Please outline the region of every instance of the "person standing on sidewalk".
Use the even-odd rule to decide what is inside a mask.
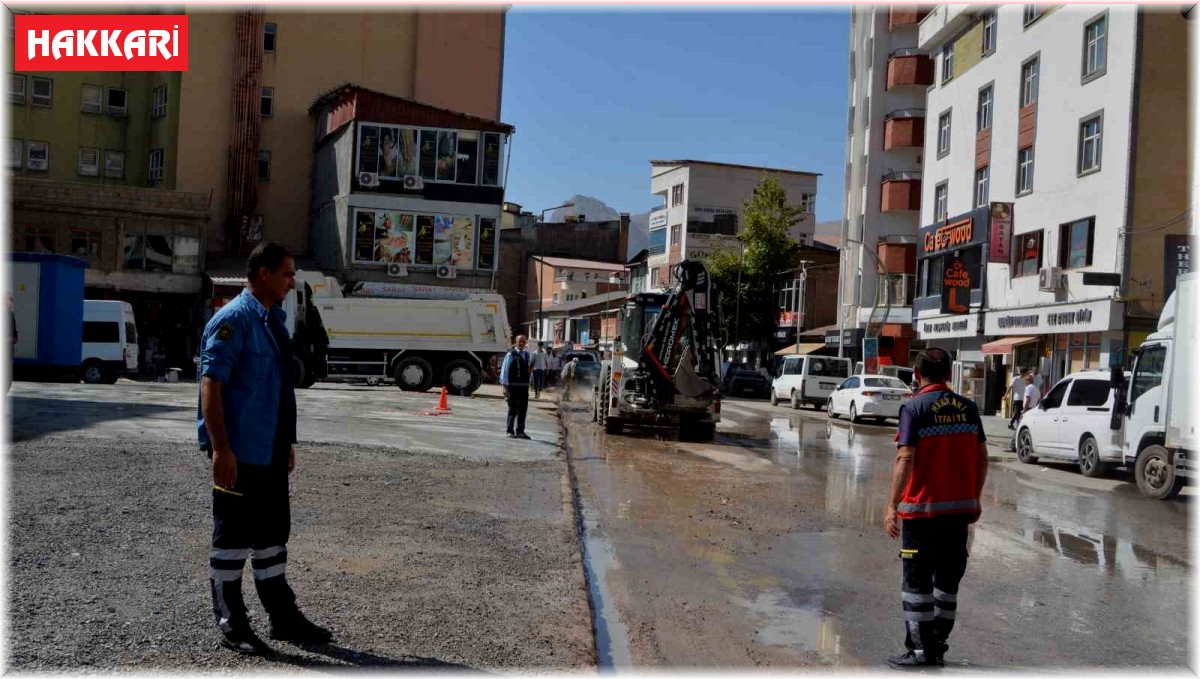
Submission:
[[[951,358],[945,350],[934,348],[922,352],[915,361],[915,377],[921,385],[917,395],[901,407],[896,442],[898,449],[884,522],[885,532],[891,538],[901,537],[902,593],[907,653],[887,658],[890,667],[905,669],[943,665],[949,636],[956,616],[959,585],[968,561],[968,527],[981,516],[980,496],[986,479],[988,460],[986,435],[975,403],[951,391],[946,383],[951,373]]]
[[[524,432],[528,405],[528,392],[530,376],[530,357],[526,349],[526,337],[518,334],[514,347],[505,356],[500,373],[500,380],[508,406],[507,423],[507,438],[530,439]]]
[[[1003,397],[1009,399],[1012,413],[1008,428],[1015,429],[1015,424],[1020,418],[1023,411],[1023,397],[1025,385],[1024,377],[1026,373],[1024,368],[1019,368],[1013,372],[1015,373],[1008,389]]]
[[[197,425],[200,448],[208,453],[213,462],[213,533],[209,564],[212,607],[222,645],[243,654],[267,654],[271,649],[251,630],[242,593],[242,576],[246,558],[251,560],[256,591],[269,616],[271,639],[307,643],[329,642],[333,634],[309,621],[296,606],[296,596],[285,578],[290,521],[288,476],[294,469],[297,418],[290,342],[285,324],[286,316],[280,305],[294,285],[295,269],[293,257],[282,244],[267,242],[256,246],[247,260],[248,288],[214,315],[204,331],[200,359],[200,399]]]
[[[548,364],[548,357],[545,350],[544,342],[539,341],[536,351],[531,355],[530,364],[532,371],[533,384],[535,399],[540,399],[540,395],[546,386],[546,375]]]

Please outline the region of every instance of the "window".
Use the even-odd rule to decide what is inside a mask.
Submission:
[[[941,82],[944,84],[950,81],[954,76],[953,70],[954,68],[954,44],[951,42],[943,47],[942,56],[942,77]]]
[[[1166,346],[1160,345],[1140,351],[1137,355],[1132,382],[1130,397],[1130,404],[1135,404],[1140,397],[1151,389],[1161,385],[1165,366]]]
[[[100,172],[100,152],[99,148],[80,147],[78,153],[78,166],[77,170],[78,174],[85,176],[99,176]]]
[[[1026,4],[1024,7],[1023,24],[1027,26],[1039,19],[1044,13],[1042,6],[1034,4]]]
[[[1072,380],[1065,380],[1056,385],[1046,396],[1042,403],[1044,409],[1048,409],[1058,408],[1061,404],[1066,391]]]
[[[806,214],[815,214],[815,194],[810,194],[804,193],[801,198],[801,210]]]
[[[159,149],[154,149],[150,152],[149,161],[149,182],[162,181],[164,172],[164,149]]]
[[[1067,406],[1102,407],[1106,405],[1111,389],[1109,382],[1103,380],[1089,379],[1075,379],[1067,401]]]
[[[674,246],[679,246],[681,238],[682,226],[681,224],[677,224],[670,227],[670,244]]]
[[[500,186],[500,180],[501,136],[497,133],[484,133],[483,138],[484,145],[482,155],[482,184],[486,186]]]
[[[948,182],[944,181],[935,187],[934,216],[934,222],[944,221],[947,216],[948,190]]]
[[[839,389],[854,389],[859,387],[859,383],[860,381],[858,377],[851,377],[843,382]]]
[[[949,153],[950,149],[951,135],[951,111],[946,111],[940,115],[939,119],[938,136],[938,154],[939,158]]]
[[[1084,33],[1083,60],[1083,80],[1087,82],[1104,74],[1106,70],[1107,22],[1107,13],[1086,25]]]
[[[989,55],[994,52],[996,47],[997,27],[996,11],[991,11],[984,15],[982,22],[983,34],[981,54],[985,56]]]
[[[674,207],[683,205],[684,201],[684,184],[677,184],[672,187],[672,199],[671,206]]]
[[[1016,235],[1015,237],[1017,246],[1015,250],[1015,261],[1013,277],[1036,275],[1041,266],[1042,256],[1042,230]]]
[[[1063,269],[1072,269],[1086,267],[1092,264],[1094,226],[1094,218],[1090,217],[1069,223],[1060,225],[1059,241],[1060,245],[1059,264]]]
[[[977,109],[977,132],[981,132],[990,128],[992,123],[993,86],[990,84],[979,91]]]
[[[124,178],[125,158],[125,152],[121,151],[105,150],[105,177],[110,178]]]
[[[7,165],[9,169],[20,170],[24,164],[24,142],[20,139],[9,139],[9,143]]]
[[[1096,115],[1080,123],[1077,171],[1079,175],[1097,171],[1101,168],[1102,141],[1102,115]]]
[[[36,171],[48,171],[48,143],[39,141],[29,141],[25,143],[26,157],[26,169]]]
[[[269,117],[273,116],[273,104],[274,94],[273,87],[262,87],[260,98],[260,115],[264,117]]]
[[[84,321],[82,335],[82,342],[87,343],[120,343],[120,323],[116,322]]]
[[[9,74],[9,84],[8,89],[9,99],[11,103],[20,104],[22,105],[26,103],[26,76],[19,74]]]
[[[53,83],[52,79],[33,76],[31,79],[32,83],[32,102],[34,106],[45,107],[51,107],[53,99]]]
[[[107,114],[114,116],[124,116],[127,112],[127,104],[128,94],[126,90],[115,88],[106,88]]]
[[[103,109],[103,87],[95,85],[85,84],[81,88],[81,111],[91,113],[102,113]]]
[[[273,23],[265,23],[264,28],[264,38],[263,47],[264,51],[272,53],[276,51],[277,31],[277,24]]]
[[[942,287],[944,267],[944,257],[939,256],[927,259],[928,266],[925,290],[927,296],[940,296],[942,292]]]
[[[1028,147],[1018,152],[1018,167],[1016,191],[1018,196],[1024,195],[1032,192],[1033,188],[1034,158],[1033,147]]]
[[[53,229],[41,227],[28,227],[23,231],[24,239],[24,250],[32,252],[37,252],[50,253],[55,251],[56,247],[56,236]]]
[[[91,231],[73,231],[71,237],[71,254],[84,258],[98,258],[100,255],[101,237],[99,232]]]
[[[559,294],[558,292],[554,292],[552,296],[552,304],[555,305],[559,304]]]
[[[175,236],[126,232],[125,240],[123,268],[127,269],[182,274],[191,274],[199,272],[200,250],[200,238],[190,236]]]
[[[1022,65],[1021,86],[1021,95],[1020,104],[1022,108],[1028,106],[1037,102],[1038,94],[1039,58],[1035,58]]]
[[[471,131],[459,131],[457,141],[457,154],[456,158],[457,168],[457,183],[474,185],[477,181],[479,160],[479,132]]]
[[[975,194],[974,207],[978,208],[988,205],[989,199],[990,166],[985,166],[976,170],[975,177]]]
[[[667,229],[662,228],[658,229],[653,229],[649,231],[649,235],[648,254],[663,254],[666,250],[666,245]]]
[[[152,119],[156,119],[165,117],[167,113],[168,91],[167,86],[165,85],[154,89],[153,93],[152,110]]]
[[[441,130],[437,136],[436,180],[452,182],[456,181],[457,136],[457,132]]]
[[[260,150],[258,154],[257,169],[257,174],[259,182],[268,182],[270,179],[271,157],[271,151],[267,150]]]

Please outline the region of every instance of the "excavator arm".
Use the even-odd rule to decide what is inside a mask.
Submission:
[[[639,371],[650,378],[643,386],[650,392],[642,396],[652,397],[659,407],[672,404],[676,393],[692,398],[701,398],[716,392],[719,381],[717,370],[720,349],[717,337],[719,302],[706,267],[700,260],[688,259],[677,265],[673,273],[676,284],[667,291],[667,299],[653,325],[643,338],[638,357]]]

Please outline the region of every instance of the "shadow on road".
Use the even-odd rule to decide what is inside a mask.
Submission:
[[[408,668],[419,671],[451,670],[457,672],[466,671],[472,673],[487,674],[469,666],[416,656],[393,658],[350,649],[330,644],[297,645],[307,651],[326,657],[331,660],[318,659],[281,652],[263,658],[269,661],[301,667],[333,667],[344,668],[348,665],[356,667],[401,668]]]
[[[195,414],[196,406],[182,406],[133,403],[83,401],[16,396],[10,396],[11,429],[12,442],[24,441],[52,434],[84,429],[100,423],[139,418],[179,420]]]

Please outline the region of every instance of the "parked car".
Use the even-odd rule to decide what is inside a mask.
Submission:
[[[770,383],[764,375],[756,370],[746,365],[733,365],[728,368],[723,379],[722,392],[727,395],[738,395],[747,394],[756,398],[767,397],[770,390]]]
[[[1102,476],[1112,465],[1123,464],[1123,455],[1119,432],[1109,428],[1114,398],[1109,371],[1086,371],[1067,376],[1051,389],[1037,406],[1023,414],[1017,426],[1017,453],[1021,462],[1034,463],[1041,457],[1075,462],[1086,477]]]
[[[135,315],[131,303],[120,301],[84,300],[80,377],[83,381],[90,384],[114,384],[120,375],[137,373],[138,366],[138,350]]]
[[[911,388],[915,393],[917,386],[915,379],[915,372],[913,368],[895,365],[880,365],[877,370],[877,374],[884,375],[897,378],[911,386]],[[864,361],[858,361],[855,363],[854,374],[859,375],[865,374],[864,365]]]
[[[564,366],[573,359],[578,359],[575,371],[575,375],[576,385],[585,384],[594,384],[600,374],[601,364],[595,353],[584,351],[572,351],[565,353],[562,357],[562,361]]]
[[[832,419],[844,414],[855,424],[865,417],[873,418],[877,422],[882,422],[888,418],[898,418],[900,408],[906,400],[912,397],[911,387],[898,378],[881,375],[856,375],[847,379],[838,386],[831,396],[827,412]]]
[[[778,375],[772,384],[770,397],[772,405],[777,405],[782,400],[789,400],[793,409],[799,409],[801,403],[807,403],[818,409],[823,407],[840,382],[850,375],[851,362],[849,358],[803,355],[789,355],[784,357]]]

